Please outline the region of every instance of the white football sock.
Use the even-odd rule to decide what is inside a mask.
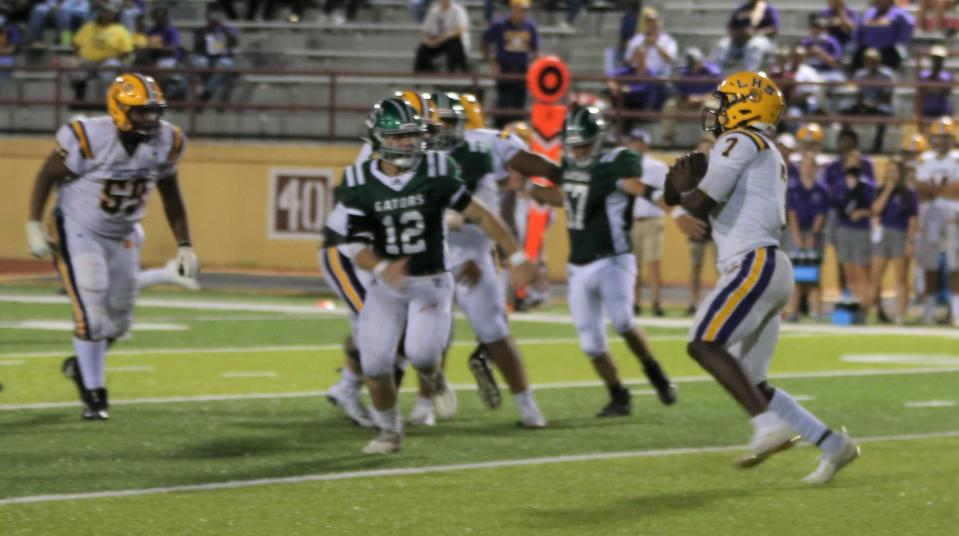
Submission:
[[[348,367],[344,366],[341,370],[341,383],[354,390],[359,390],[362,386],[362,376],[352,371]]]
[[[959,317],[959,293],[952,295],[951,300],[951,312],[954,323]]]
[[[751,418],[750,421],[756,434],[761,433],[765,430],[779,426],[782,420],[771,410],[767,410],[767,411]]]
[[[825,437],[831,433],[830,429],[818,418],[799,404],[793,397],[783,390],[777,387],[774,395],[769,405],[770,410],[791,426],[805,440],[819,447]]]
[[[136,278],[138,288],[142,289],[142,288],[154,285],[161,284],[173,283],[171,275],[166,269],[162,268],[144,270],[139,272]]]
[[[374,421],[381,430],[397,432],[401,432],[401,422],[396,404],[393,407],[385,411],[381,411],[371,408],[371,415]]]
[[[74,337],[73,342],[84,386],[89,390],[105,387],[105,357],[107,346],[107,340],[91,341],[84,340]]]

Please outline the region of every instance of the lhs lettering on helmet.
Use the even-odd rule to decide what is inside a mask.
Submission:
[[[425,205],[425,196],[421,194],[407,196],[379,201],[374,202],[374,210],[377,212],[387,212],[401,209],[405,209]]]

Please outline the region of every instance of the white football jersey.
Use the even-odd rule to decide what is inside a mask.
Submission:
[[[497,181],[504,180],[508,174],[506,165],[519,151],[528,150],[527,144],[518,136],[510,132],[487,128],[469,129],[465,133],[465,139],[472,141],[479,141],[484,143],[492,149],[494,174]]]
[[[131,156],[119,140],[119,132],[110,116],[101,116],[74,121],[60,128],[56,135],[58,150],[63,156],[65,165],[76,176],[60,185],[57,205],[70,221],[75,222],[94,234],[113,239],[121,239],[130,235],[146,213],[146,202],[157,181],[165,179],[176,173],[179,159],[186,144],[186,138],[179,128],[165,121],[161,121],[159,132],[153,139],[139,143]]]
[[[944,155],[940,155],[933,151],[928,151],[921,156],[916,175],[917,181],[937,185],[959,182],[959,150],[954,150]],[[943,216],[951,216],[951,218],[959,218],[959,200],[954,200],[942,198],[938,198],[928,203],[938,209]]]
[[[364,142],[360,149],[354,162],[354,165],[359,165],[363,163],[372,158],[373,152],[371,145],[368,143]]]
[[[785,162],[773,143],[763,136],[751,130],[730,130],[721,135],[709,154],[707,172],[698,187],[718,203],[710,215],[712,237],[718,246],[717,263],[721,271],[733,264],[743,255],[761,247],[778,245],[780,234],[786,223],[785,207],[788,177]]]
[[[665,185],[665,179],[668,172],[668,168],[666,164],[646,154],[642,155],[642,181],[656,188],[652,201],[642,197],[637,197],[634,201],[632,218],[636,219],[641,218],[662,218],[664,215],[664,211],[654,200],[661,198]]]

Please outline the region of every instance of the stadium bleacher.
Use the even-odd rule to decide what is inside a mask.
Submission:
[[[349,138],[358,133],[365,107],[397,86],[431,87],[438,79],[415,77],[411,70],[421,30],[409,14],[405,0],[370,0],[355,20],[341,25],[318,21],[318,5],[309,7],[302,22],[285,22],[285,8],[281,8],[276,21],[233,21],[241,35],[238,56],[240,68],[296,70],[296,75],[245,73],[238,78],[232,100],[234,104],[299,104],[313,109],[252,114],[238,107],[226,107],[215,113],[200,113],[191,124],[194,134],[205,135],[265,136],[285,138]],[[532,17],[541,27],[541,51],[558,55],[567,61],[574,75],[603,75],[607,48],[616,45],[621,11],[604,2],[596,2],[582,13],[572,34],[557,27],[564,13],[533,8]],[[659,8],[665,30],[674,36],[682,49],[694,45],[708,52],[725,33],[725,24],[731,8],[728,3],[659,0],[645,3]],[[4,101],[29,99],[55,100],[55,76],[48,71],[18,71],[0,93]],[[822,10],[824,3],[805,0],[780,0],[774,3],[780,13],[781,30],[776,43],[796,44],[806,33],[808,14]],[[48,132],[55,127],[55,113],[46,106],[12,106],[0,114],[0,130],[14,132]],[[179,0],[146,3],[171,5],[172,18],[188,50],[192,44],[192,32],[203,25],[204,0]],[[473,47],[469,58],[480,66],[479,44],[484,26],[481,0],[462,1],[471,18]],[[910,59],[901,71],[901,81],[916,80],[916,55],[942,37],[916,30]],[[60,46],[30,49],[20,63],[27,65],[53,65],[70,51]],[[314,107],[330,105],[330,77],[306,71],[348,71],[349,75],[336,77],[335,102],[335,131],[331,133],[328,112]],[[897,87],[895,101],[897,115],[908,116],[914,109],[915,87]],[[447,87],[491,88],[491,79],[440,81]],[[680,124],[679,143],[692,144],[699,134],[696,124]],[[572,89],[599,92],[606,86],[600,80],[575,83]],[[410,72],[403,76],[362,76],[355,72]],[[184,123],[187,119],[185,111],[172,110],[171,118]],[[959,56],[948,59],[946,68],[959,69]],[[901,130],[895,126],[886,132],[891,140],[900,135]],[[856,1],[851,7],[862,10],[864,3]]]

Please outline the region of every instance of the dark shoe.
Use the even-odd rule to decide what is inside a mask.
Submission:
[[[631,396],[627,392],[626,396],[622,398],[613,399],[596,414],[596,416],[601,418],[610,417],[629,416],[631,413]]]
[[[880,323],[885,324],[890,324],[894,322],[887,316],[883,310],[882,307],[878,307],[877,312],[877,317]]]
[[[634,316],[640,316],[642,310],[640,305],[636,304],[635,306],[634,304],[633,310]]]
[[[655,389],[662,404],[667,405],[671,405],[675,403],[677,399],[677,389],[670,381],[657,362],[653,362],[648,364],[644,364],[643,371]]]
[[[482,403],[487,407],[491,409],[496,409],[502,404],[502,396],[491,367],[489,358],[483,346],[479,345],[470,356],[468,360],[468,366],[477,384],[477,391]]]
[[[106,398],[105,390],[99,389],[91,391],[86,389],[83,383],[82,376],[77,358],[75,356],[71,356],[64,361],[61,368],[64,375],[75,383],[81,400],[84,406],[82,413],[82,417],[87,420],[106,419],[106,416],[100,417],[100,402],[98,396],[98,392],[102,390],[104,402]],[[106,415],[106,410],[104,407],[102,415]]]
[[[694,305],[689,305],[686,311],[686,316],[694,316],[696,313],[696,306]]]
[[[657,317],[661,317],[665,316],[664,310],[662,308],[659,303],[655,303],[653,306],[653,315]]]

